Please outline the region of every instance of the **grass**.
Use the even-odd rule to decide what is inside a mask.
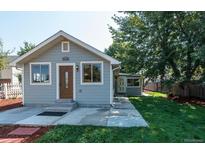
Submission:
[[[205,117],[204,115],[205,111],[205,107],[183,104],[179,104],[175,102],[162,97],[153,96],[141,97],[130,97],[130,100],[134,105],[140,112],[149,124],[149,128],[110,128],[106,127],[84,126],[57,126],[52,129],[39,139],[35,142],[59,142],[63,143],[68,142],[88,142],[101,143],[105,142],[109,143],[118,142],[134,143],[139,142],[205,142]]]
[[[145,93],[150,95],[151,96],[158,97],[162,97],[166,98],[167,96],[167,94],[159,92],[146,91]]]

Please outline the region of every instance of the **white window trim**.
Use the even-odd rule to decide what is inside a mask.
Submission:
[[[76,89],[75,91],[76,87],[76,70],[75,63],[56,63],[56,98],[57,100],[60,99],[60,94],[59,79],[59,69],[60,71],[59,67],[62,66],[73,66],[73,99],[75,102],[76,98]]]
[[[103,65],[103,61],[81,61],[80,64],[80,73],[81,81],[81,85],[103,85],[104,83],[104,72]],[[101,64],[101,82],[93,82],[87,83],[89,82],[83,82],[83,64]]]
[[[51,68],[51,62],[33,62],[28,64],[30,64],[30,71],[29,69],[30,73],[30,85],[52,85],[52,81]],[[39,65],[44,64],[48,64],[49,66],[49,82],[47,83],[33,83],[32,80],[32,66],[31,68],[32,64],[41,64]]]
[[[134,77],[129,77],[125,80],[127,80],[127,87],[130,88],[139,88],[140,86],[140,78]],[[128,86],[128,79],[138,79],[139,81],[139,86]]]
[[[111,62],[110,64],[110,104],[113,104],[113,97],[114,93],[113,82],[113,72]]]
[[[23,63],[22,70],[22,102],[24,106],[25,104],[25,102],[24,93],[25,95],[24,90],[24,76],[25,74],[24,69],[25,71],[24,67],[25,68]]]
[[[70,52],[70,45],[69,41],[62,41],[61,44],[61,51],[64,52]],[[63,44],[66,43],[68,44],[68,50],[63,50]]]

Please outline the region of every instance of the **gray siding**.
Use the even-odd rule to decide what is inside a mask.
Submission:
[[[129,96],[140,96],[142,92],[141,91],[141,87],[127,87],[126,90],[126,95]]]
[[[76,74],[76,101],[81,105],[93,105],[97,104],[102,105],[109,105],[110,101],[110,62],[107,61],[101,58],[96,55],[91,53],[83,48],[71,42],[70,43],[70,52],[66,53],[62,53],[61,50],[61,43],[59,42],[46,52],[29,62],[51,62],[52,85],[30,85],[30,72],[29,63],[24,64],[24,103],[27,104],[46,104],[55,103],[56,99],[56,63],[74,63],[80,67],[80,62],[83,61],[103,61],[104,73],[103,85],[81,85],[80,82],[80,69]],[[62,61],[62,57],[65,57],[63,56],[67,56],[69,57],[69,61],[65,62],[66,61]]]

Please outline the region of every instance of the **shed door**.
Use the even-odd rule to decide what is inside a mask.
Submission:
[[[60,90],[60,99],[72,99],[73,97],[73,66],[60,66],[59,73],[59,81],[60,79],[59,83],[60,85],[59,84]]]
[[[126,85],[125,78],[123,77],[119,77],[118,80],[118,86],[117,90],[118,88],[118,93],[126,93]]]

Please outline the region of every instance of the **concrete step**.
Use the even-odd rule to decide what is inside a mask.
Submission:
[[[59,99],[54,102],[59,103],[74,103],[76,102],[71,99]]]
[[[70,112],[75,109],[72,107],[47,107],[46,106],[45,111],[54,112]]]
[[[73,102],[70,102],[66,100],[57,100],[56,103],[50,106],[46,107],[46,111],[50,111],[63,112],[67,112],[72,111],[78,107],[78,106],[77,102],[71,101]]]

